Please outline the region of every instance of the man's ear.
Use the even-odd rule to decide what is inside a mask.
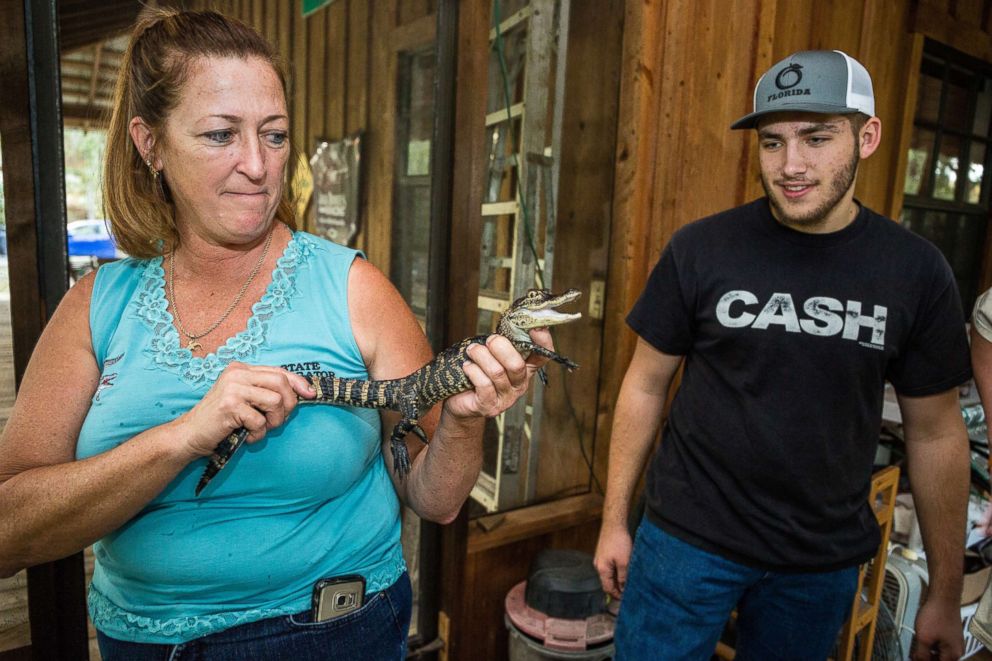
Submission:
[[[865,159],[874,153],[878,147],[881,139],[881,120],[877,117],[872,117],[865,122],[859,133],[860,145],[860,159]]]
[[[162,170],[162,164],[161,160],[154,152],[155,142],[156,142],[154,133],[141,117],[135,116],[130,122],[128,127],[130,136],[136,148],[144,161],[151,161],[151,165],[157,170]]]

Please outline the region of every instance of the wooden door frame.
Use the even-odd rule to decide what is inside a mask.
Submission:
[[[10,296],[15,382],[19,384],[42,329],[68,288],[59,48],[56,0],[7,0],[6,20],[0,23],[0,99],[0,133],[2,140],[9,272],[18,274],[10,283]],[[65,658],[88,659],[83,554],[79,552],[67,558],[28,568],[28,587],[31,645],[0,653],[0,660]]]
[[[489,2],[460,2],[457,20],[457,55],[453,80],[463,82],[455,87],[452,104],[454,113],[451,191],[451,228],[449,234],[448,318],[446,324],[450,340],[475,335],[478,304],[479,266],[482,225],[481,221],[482,189],[478,184],[482,180],[486,147],[481,122],[487,112],[485,95],[476,94],[466,81],[485,80],[488,75],[489,56],[488,37],[492,8]],[[467,643],[452,626],[458,627],[466,596],[463,591],[466,576],[468,548],[468,506],[464,505],[455,521],[442,528],[441,549],[439,634],[446,644],[439,657],[444,661],[464,658],[471,652]]]

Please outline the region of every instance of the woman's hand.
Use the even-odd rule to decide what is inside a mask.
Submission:
[[[485,345],[474,344],[466,351],[471,360],[463,365],[464,372],[473,385],[473,389],[451,397],[445,403],[445,408],[450,414],[460,418],[475,417],[493,417],[508,409],[526,392],[532,377],[548,360],[533,353],[525,361],[506,337],[491,334]],[[543,328],[530,331],[532,341],[552,351],[553,345],[549,331]]]
[[[247,442],[252,443],[262,439],[268,431],[283,424],[298,402],[298,397],[311,399],[315,394],[309,382],[303,377],[277,367],[247,365],[233,361],[224,370],[213,386],[199,403],[177,420],[183,430],[181,435],[191,458],[210,455],[218,444],[237,428],[244,427],[249,431]]]

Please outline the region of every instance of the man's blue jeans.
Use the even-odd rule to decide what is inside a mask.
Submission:
[[[235,627],[179,645],[134,643],[117,640],[98,632],[98,641],[102,658],[106,661],[262,661],[270,660],[319,661],[330,659],[350,659],[401,660],[406,658],[406,639],[411,617],[412,591],[408,574],[404,573],[390,588],[367,596],[365,604],[358,610],[336,619],[318,623],[312,622],[312,611],[267,619]]]
[[[829,572],[791,574],[763,571],[740,565],[680,541],[644,518],[636,536],[615,634],[617,661],[670,659],[675,660],[709,660],[733,608],[737,607],[736,661],[770,661],[781,659],[810,661],[827,659],[853,603],[857,580],[858,567]]]

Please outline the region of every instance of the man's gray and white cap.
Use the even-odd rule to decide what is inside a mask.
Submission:
[[[874,117],[874,100],[871,78],[863,65],[843,52],[835,51],[804,51],[795,53],[775,64],[759,79],[754,92],[753,107],[754,111],[731,124],[732,129],[754,128],[761,117],[770,113],[799,111],[828,114],[841,114],[862,113]]]

